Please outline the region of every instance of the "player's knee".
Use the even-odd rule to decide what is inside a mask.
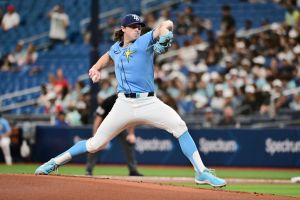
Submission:
[[[94,138],[90,138],[87,142],[87,151],[90,153],[95,153],[103,149],[107,146],[107,142],[99,142],[95,141],[95,139]]]
[[[174,133],[173,132],[174,137],[178,138],[188,130],[188,129],[185,122],[182,120],[180,120],[176,125],[176,127]]]

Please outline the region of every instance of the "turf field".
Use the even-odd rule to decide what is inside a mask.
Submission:
[[[250,179],[265,180],[284,180],[287,182],[291,177],[300,176],[300,169],[260,169],[238,168],[217,168],[216,171],[218,176],[227,179],[241,179],[245,180]],[[224,190],[261,193],[300,197],[300,184],[286,183],[274,183],[270,184],[264,183],[256,184],[258,183],[248,183],[241,181],[241,183],[234,183],[228,184]],[[193,171],[191,167],[177,167],[155,166],[139,166],[139,170],[147,177],[193,177]],[[93,172],[95,176],[103,175],[112,176],[127,176],[127,167],[122,165],[118,166],[114,165],[98,165]],[[0,173],[25,173],[32,174],[38,165],[34,164],[16,164],[12,166],[0,165]],[[84,175],[84,165],[74,165],[70,164],[60,168],[58,173],[64,175]],[[171,184],[178,185],[183,185],[189,187],[212,188],[208,186],[200,186],[190,183],[181,183],[176,182]]]

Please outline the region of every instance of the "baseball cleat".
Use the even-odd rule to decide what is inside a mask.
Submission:
[[[56,169],[60,166],[56,164],[52,158],[51,160],[50,160],[37,168],[35,172],[36,175],[47,175],[56,170]]]
[[[226,181],[223,179],[219,178],[213,174],[213,170],[206,169],[200,174],[196,173],[195,180],[196,184],[208,184],[214,187],[222,187],[226,185]]]

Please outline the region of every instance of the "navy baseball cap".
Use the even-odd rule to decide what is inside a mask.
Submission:
[[[129,14],[127,15],[122,19],[121,26],[125,27],[128,26],[135,24],[138,24],[142,26],[143,27],[145,26],[145,22],[144,24],[143,21],[138,15],[134,14]]]

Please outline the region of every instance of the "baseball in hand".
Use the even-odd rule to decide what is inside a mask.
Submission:
[[[92,80],[94,83],[97,82],[98,78],[97,74],[95,74],[92,76]]]

